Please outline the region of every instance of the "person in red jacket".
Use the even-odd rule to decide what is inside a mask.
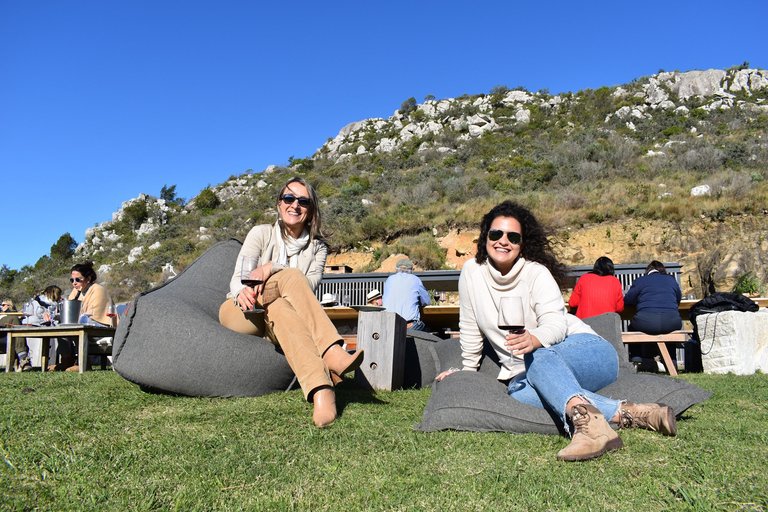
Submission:
[[[576,316],[581,319],[596,316],[608,312],[621,312],[624,308],[624,302],[623,293],[620,281],[614,275],[614,265],[611,259],[604,256],[597,259],[594,265],[593,270],[579,277],[569,301],[569,306],[577,309]]]

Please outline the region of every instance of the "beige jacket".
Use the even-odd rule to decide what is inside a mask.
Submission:
[[[85,294],[78,299],[82,302],[81,309],[82,314],[92,308],[93,311],[92,320],[108,326],[116,327],[118,322],[117,316],[112,319],[107,316],[107,306],[113,303],[111,297],[105,288],[96,283],[92,283],[87,290]],[[74,301],[78,293],[77,289],[72,291],[68,298]]]
[[[240,276],[242,256],[261,255],[260,265],[272,261],[272,274],[286,268],[273,261],[273,255],[277,259],[275,239],[273,241],[274,225],[262,224],[251,229],[246,238],[236,260],[235,268],[230,283],[230,291],[229,298],[236,298],[244,287],[240,281]],[[327,246],[323,241],[315,239],[299,252],[297,268],[306,275],[313,293],[317,290],[321,282],[327,256]]]

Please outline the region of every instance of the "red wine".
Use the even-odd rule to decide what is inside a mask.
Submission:
[[[508,331],[512,334],[522,334],[526,331],[523,325],[501,325],[498,327],[502,330],[504,330]]]
[[[241,284],[246,285],[244,286],[254,287],[263,283],[263,281],[262,280],[254,279],[241,279]]]
[[[107,313],[106,316],[112,318],[110,317],[115,317],[117,316],[116,313]]]

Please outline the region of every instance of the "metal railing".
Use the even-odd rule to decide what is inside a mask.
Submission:
[[[346,273],[344,274],[325,274],[316,294],[319,300],[326,292],[335,295],[338,302],[342,304],[347,296],[351,305],[364,305],[366,296],[372,289],[377,289],[383,293],[385,280],[393,273]],[[428,290],[452,292],[458,291],[458,282],[461,270],[446,270],[444,271],[428,271],[414,272],[422,281]],[[626,291],[635,279],[645,274],[646,264],[625,264],[615,266],[615,274],[622,284],[622,288]],[[566,288],[574,288],[577,278],[591,271],[593,266],[576,266],[571,268],[569,275],[573,281],[566,284]],[[664,263],[667,272],[675,277],[679,286],[681,283],[681,273],[682,265],[676,262]]]

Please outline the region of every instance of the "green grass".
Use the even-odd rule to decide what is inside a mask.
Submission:
[[[678,437],[668,438],[646,431],[623,431],[624,449],[587,463],[559,463],[554,456],[569,440],[556,436],[458,432],[425,433],[411,430],[420,420],[430,389],[364,393],[345,383],[337,389],[341,418],[327,430],[312,427],[311,408],[297,391],[247,399],[205,399],[146,394],[113,372],[94,371],[83,374],[0,374],[0,453],[0,510],[572,510],[767,510],[768,502],[768,375],[740,376],[685,375],[681,377],[715,393],[711,399],[688,410],[679,423]]]

